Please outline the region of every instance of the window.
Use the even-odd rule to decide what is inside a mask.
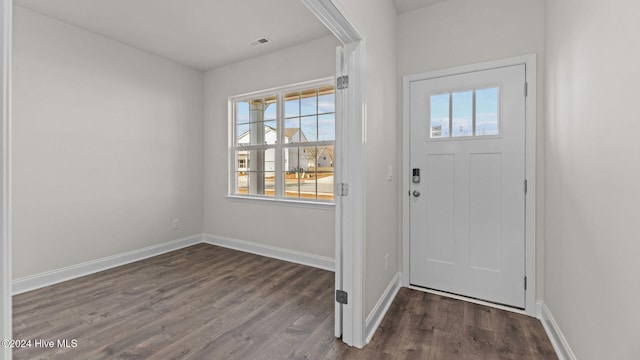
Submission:
[[[434,139],[441,138],[482,136],[499,135],[498,109],[499,99],[499,87],[488,88],[432,95],[430,97],[430,137]]]
[[[335,91],[332,78],[300,86],[286,87],[247,96],[239,96],[231,98],[231,125],[232,137],[230,170],[231,177],[230,195],[306,201],[332,202],[334,198],[335,102]]]

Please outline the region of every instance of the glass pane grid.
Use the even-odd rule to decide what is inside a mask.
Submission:
[[[278,196],[292,199],[330,201],[334,199],[333,144],[314,145],[319,141],[327,142],[335,141],[335,91],[333,85],[312,89],[285,93],[282,99],[282,129],[278,129],[277,113],[278,103],[276,96],[236,102],[235,128],[236,132],[235,145],[239,147],[251,145],[251,150],[237,149],[235,165],[236,177],[236,193],[241,194],[269,196]],[[275,148],[255,149],[258,145],[275,145],[279,136],[284,144],[301,144],[297,146],[284,145],[276,158]],[[277,161],[281,162],[282,173],[275,174]],[[275,185],[279,176],[283,189],[277,190]]]
[[[499,87],[486,88],[431,95],[430,102],[429,137],[433,139],[442,138],[484,136],[499,135]]]

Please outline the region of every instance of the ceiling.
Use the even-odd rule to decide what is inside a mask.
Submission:
[[[438,2],[445,1],[443,0],[393,0],[396,9],[399,14],[402,13],[412,11]]]
[[[206,0],[15,0],[16,4],[129,45],[203,71],[295,45],[331,34],[304,5],[300,0],[234,0],[228,1]],[[273,42],[256,47],[248,44],[261,37],[268,37]]]

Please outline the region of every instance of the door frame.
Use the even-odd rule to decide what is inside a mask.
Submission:
[[[337,157],[335,184],[348,183],[348,196],[339,197],[336,202],[335,259],[336,289],[348,292],[348,303],[342,306],[336,302],[335,325],[335,337],[342,337],[342,341],[349,345],[361,348],[365,345],[364,283],[364,172],[364,126],[366,122],[365,101],[365,62],[366,56],[364,36],[360,33],[355,25],[348,17],[346,12],[337,0],[301,0],[336,37],[342,43],[344,59],[336,68],[336,76],[346,75],[350,78],[348,88],[342,90],[344,97],[336,111],[336,147],[340,152]]]
[[[11,61],[12,25],[12,0],[2,0],[0,7],[0,29],[2,33],[0,47],[3,56],[0,62],[0,76],[1,80],[0,95],[0,167],[1,171],[0,180],[0,273],[1,280],[0,293],[0,306],[1,310],[0,327],[0,339],[12,339],[12,302],[11,247],[10,194],[10,117]],[[12,352],[10,347],[0,347],[0,359],[11,359]]]
[[[403,193],[403,270],[401,279],[403,287],[411,287],[409,279],[410,265],[410,192],[411,177],[410,170],[410,87],[412,82],[509,66],[525,64],[525,80],[528,85],[525,103],[525,177],[528,189],[525,198],[525,275],[527,279],[527,289],[525,295],[525,310],[521,311],[513,308],[496,305],[492,303],[462,297],[458,297],[468,301],[475,302],[490,306],[526,314],[533,317],[537,317],[536,304],[536,188],[536,163],[537,119],[536,54],[526,55],[450,68],[403,76]]]

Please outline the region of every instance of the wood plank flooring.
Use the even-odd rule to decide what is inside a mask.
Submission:
[[[401,290],[369,345],[362,350],[348,347],[333,337],[333,304],[334,276],[330,272],[204,244],[200,244],[145,260],[23,294],[14,296],[14,339],[30,339],[32,347],[13,350],[15,359],[354,359],[557,359],[539,321],[520,315],[408,289]],[[53,348],[35,347],[35,340],[55,341]],[[58,347],[57,340],[68,340],[70,347]]]

